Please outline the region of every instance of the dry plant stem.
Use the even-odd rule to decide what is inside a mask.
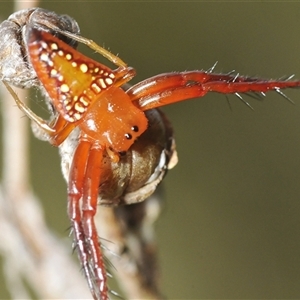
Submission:
[[[96,219],[96,223],[99,230],[98,232],[102,239],[102,243],[106,249],[105,254],[112,265],[111,271],[128,299],[162,299],[162,296],[158,290],[157,283],[157,274],[150,268],[147,270],[138,268],[139,262],[146,266],[150,264],[156,263],[156,249],[154,240],[149,241],[147,242],[137,235],[126,233],[122,227],[114,208],[99,206]],[[145,250],[143,246],[146,244],[155,250],[154,262],[148,252],[142,253]],[[130,247],[133,241],[135,250],[128,253],[123,253],[122,250],[125,247]],[[148,271],[153,279],[146,283],[145,273]],[[151,226],[147,226],[147,230],[153,231],[153,224],[148,224]]]
[[[87,288],[84,278],[79,271],[78,265],[72,261],[71,249],[70,245],[66,245],[49,230],[45,223],[43,213],[38,200],[32,194],[28,180],[29,176],[28,159],[28,145],[27,121],[13,103],[9,95],[3,94],[3,104],[2,111],[6,111],[3,117],[4,126],[3,141],[4,147],[3,151],[4,163],[2,194],[0,200],[0,234],[1,242],[0,247],[4,260],[4,271],[8,289],[14,299],[29,298],[24,283],[25,278],[27,283],[39,298],[72,298],[81,297],[90,298],[90,294]],[[24,94],[25,90],[19,90],[18,95]]]
[[[32,290],[41,298],[73,297],[86,295],[90,297],[86,284],[78,271],[78,267],[70,261],[71,254],[70,247],[65,249],[62,246],[62,241],[58,240],[46,226],[43,217],[43,213],[38,200],[32,195],[28,178],[28,138],[27,125],[28,121],[12,102],[11,95],[3,88],[3,111],[7,112],[3,116],[4,126],[4,155],[5,159],[3,187],[3,194],[0,200],[0,228],[5,228],[0,235],[3,242],[0,246],[1,251],[5,260],[5,273],[8,287],[14,299],[29,298],[23,281],[25,277]],[[108,256],[116,270],[115,274],[130,299],[160,299],[159,295],[143,284],[143,279],[137,270],[136,263],[137,258],[133,256],[123,255],[120,251],[128,242],[125,237],[120,224],[114,212],[114,208],[99,207],[97,223],[100,229],[100,236],[112,242],[107,245],[110,252]],[[27,91],[18,89],[18,96],[24,100]],[[11,122],[12,118],[16,122]]]
[[[90,293],[84,277],[80,272],[78,263],[72,260],[71,240],[67,246],[53,234],[46,224],[40,202],[33,194],[29,180],[30,176],[28,145],[28,119],[19,111],[7,90],[0,83],[0,90],[2,98],[3,126],[3,180],[0,192],[0,254],[3,258],[4,274],[7,288],[13,299],[30,299],[30,294],[27,287],[28,285],[37,298],[44,299],[74,299],[78,298],[91,299]],[[125,293],[129,298],[143,299],[157,299],[161,298],[155,289],[143,284],[144,280],[137,267],[139,257],[135,257],[135,254],[123,254],[119,251],[129,242],[115,213],[114,208],[101,208],[97,224],[101,229],[100,236],[114,242],[107,247],[119,256],[108,254],[116,269],[116,277],[123,287]],[[37,2],[16,1],[15,11],[37,6]],[[24,102],[27,96],[27,91],[18,89],[17,93],[19,98]],[[137,236],[138,244],[143,245],[144,241]]]
[[[5,107],[3,107],[4,114],[3,115],[3,124],[9,126],[4,126],[3,139],[4,148],[3,151],[4,158],[3,163],[4,168],[3,173],[3,188],[8,196],[14,199],[15,193],[21,195],[28,191],[28,182],[27,178],[28,164],[28,136],[26,133],[27,130],[23,120],[21,120],[22,114],[17,110],[11,108],[11,101],[8,101],[4,103]],[[39,1],[21,1],[15,0],[14,7],[15,11],[36,6]],[[19,94],[21,99],[25,99],[27,92],[20,90]],[[10,97],[6,91],[3,95],[8,100]]]
[[[71,259],[70,245],[64,245],[46,226],[42,210],[37,199],[33,196],[28,180],[29,176],[28,157],[28,121],[15,105],[11,97],[2,86],[1,91],[2,96],[3,126],[3,181],[0,196],[0,252],[3,258],[4,272],[7,288],[13,299],[31,299],[26,286],[30,287],[37,297],[42,299],[49,298],[91,298],[83,277],[79,272],[79,268]],[[37,2],[16,1],[15,6],[16,10],[37,6]],[[24,100],[27,94],[26,90],[18,90],[19,97]]]

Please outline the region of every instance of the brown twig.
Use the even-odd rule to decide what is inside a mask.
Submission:
[[[80,273],[78,265],[72,261],[70,245],[66,246],[46,225],[42,209],[39,201],[33,194],[28,180],[29,176],[28,145],[28,121],[16,107],[10,95],[1,84],[3,120],[3,179],[0,197],[0,251],[3,258],[4,274],[7,288],[13,299],[31,299],[27,286],[41,299],[50,298],[64,298],[68,299],[79,297],[86,298],[90,297],[84,278]],[[37,2],[15,1],[15,10],[23,9],[36,6]],[[27,96],[27,90],[18,90],[18,95],[24,102]]]
[[[28,144],[28,121],[16,106],[11,96],[1,84],[1,91],[4,101],[2,102],[3,120],[3,180],[0,192],[0,249],[4,262],[4,274],[7,288],[14,299],[31,298],[27,286],[35,293],[38,298],[70,298],[92,298],[84,278],[79,271],[79,264],[73,262],[70,245],[66,246],[47,226],[39,200],[34,196],[28,178],[30,178]],[[130,208],[98,208],[97,225],[101,237],[112,242],[106,244],[107,249],[106,253],[115,268],[115,275],[128,298],[145,299],[159,299],[161,296],[158,288],[156,256],[156,250],[153,232],[153,223],[158,215],[160,203],[155,197]],[[15,11],[37,6],[37,2],[23,2],[16,1]],[[24,103],[28,95],[26,89],[18,89],[17,94]],[[133,229],[129,225],[133,220],[136,225]]]

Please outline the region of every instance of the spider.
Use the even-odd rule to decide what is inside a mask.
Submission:
[[[217,92],[225,94],[235,94],[249,106],[239,93],[257,93],[264,96],[266,92],[273,90],[286,97],[280,89],[299,87],[300,81],[278,80],[267,80],[236,75],[231,73],[223,74],[213,73],[213,68],[207,71],[200,70],[160,74],[142,81],[127,89],[122,88],[135,76],[135,71],[119,58],[92,41],[75,33],[47,23],[50,31],[32,22],[26,27],[25,42],[29,59],[38,80],[46,92],[55,113],[54,119],[48,122],[33,113],[17,96],[8,82],[4,82],[18,106],[33,122],[40,134],[54,146],[74,151],[71,161],[66,161],[64,173],[68,180],[68,212],[74,236],[74,243],[91,292],[94,299],[109,299],[109,290],[107,284],[107,276],[97,231],[94,220],[98,204],[112,206],[141,202],[153,193],[167,171],[177,163],[175,145],[170,124],[162,112],[156,109],[176,102],[204,96],[207,92]],[[75,42],[83,43],[115,64],[117,68],[113,70],[102,64],[87,57],[72,47]]]

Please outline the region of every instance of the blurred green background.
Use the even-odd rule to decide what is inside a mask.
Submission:
[[[229,96],[231,110],[224,95],[215,94],[163,108],[174,125],[179,156],[179,165],[164,179],[165,199],[165,210],[157,223],[157,235],[161,266],[163,291],[169,299],[223,299],[300,298],[300,90],[290,90],[285,93],[295,101],[294,106],[274,92],[261,102],[246,96],[247,101],[255,108],[253,112],[234,96]],[[229,3],[114,1],[42,1],[40,6],[61,13],[66,13],[77,19],[83,34],[116,53],[131,66],[136,68],[138,75],[133,82],[164,72],[200,69],[208,69],[217,61],[216,72],[227,72],[234,69],[241,74],[273,78],[294,74],[300,79],[300,44],[297,33],[300,23],[300,3]],[[67,236],[66,229],[69,225],[66,213],[66,185],[60,173],[60,163],[57,150],[49,145],[32,138],[31,153],[32,181],[35,191],[43,201],[49,225],[61,236]],[[12,3],[1,1],[1,19],[6,19],[12,11]],[[6,297],[4,289],[0,287],[0,298]],[[91,51],[81,46],[82,51],[91,56]]]

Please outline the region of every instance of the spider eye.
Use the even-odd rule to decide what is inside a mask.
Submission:
[[[131,130],[135,132],[138,132],[139,130],[138,126],[135,125],[131,127]]]
[[[125,133],[125,138],[128,140],[132,139],[132,135],[128,133]]]

